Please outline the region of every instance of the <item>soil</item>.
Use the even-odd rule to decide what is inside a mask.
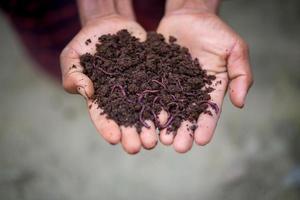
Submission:
[[[104,35],[98,38],[99,43],[96,46],[96,53],[93,55],[86,53],[80,57],[80,62],[84,69],[84,73],[91,79],[94,85],[95,92],[93,98],[103,111],[101,114],[107,114],[107,118],[115,120],[119,125],[130,126],[135,125],[139,133],[143,126],[149,128],[146,120],[152,120],[158,129],[162,129],[167,128],[168,132],[176,133],[182,121],[187,120],[194,124],[186,129],[193,131],[197,128],[196,121],[201,113],[212,115],[211,109],[216,113],[220,111],[217,105],[211,101],[210,93],[214,90],[211,84],[216,77],[208,74],[200,65],[198,59],[193,59],[187,48],[180,46],[176,43],[176,38],[171,36],[167,42],[163,36],[154,32],[148,32],[146,41],[142,42],[138,39],[134,37],[126,30],[122,30],[114,34]],[[158,120],[158,115],[162,109],[168,112],[169,116],[166,124],[160,124]]]
[[[91,39],[87,39],[85,42],[86,45],[89,45],[91,43]]]

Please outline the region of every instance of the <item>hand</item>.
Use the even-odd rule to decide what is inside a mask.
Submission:
[[[194,133],[194,138],[191,137],[184,126],[190,122],[184,122],[178,130],[174,139],[172,134],[166,134],[165,130],[161,131],[160,138],[161,142],[167,145],[173,144],[173,146],[177,152],[186,152],[192,148],[193,140],[200,145],[205,145],[211,140],[219,118],[223,100],[226,91],[229,83],[229,93],[231,101],[235,106],[241,108],[244,106],[247,93],[252,83],[252,75],[250,67],[248,52],[248,48],[245,42],[228,26],[208,7],[203,4],[195,10],[190,4],[182,9],[176,9],[176,6],[172,5],[169,12],[167,6],[167,12],[160,24],[157,31],[162,34],[167,38],[171,35],[177,38],[179,44],[188,48],[194,58],[198,58],[202,68],[207,70],[209,74],[215,75],[216,79],[213,85],[215,89],[211,94],[212,100],[219,106],[220,110],[216,115],[212,110],[213,116],[205,114],[199,116],[197,123],[198,127]],[[219,80],[222,83],[218,84]]]
[[[83,16],[82,21],[84,24],[81,30],[65,48],[62,52],[60,57],[63,83],[65,90],[71,93],[80,93],[87,101],[90,116],[97,130],[103,137],[106,141],[112,144],[116,144],[120,142],[120,140],[125,151],[131,154],[139,152],[142,146],[147,149],[151,149],[157,144],[158,138],[157,133],[156,135],[154,124],[152,124],[150,129],[143,128],[141,134],[139,135],[134,127],[120,127],[112,120],[107,119],[105,115],[100,115],[101,109],[96,108],[99,107],[93,102],[91,98],[94,92],[93,84],[89,78],[83,73],[83,69],[79,63],[79,57],[87,52],[95,53],[95,43],[97,43],[99,36],[110,33],[113,34],[122,29],[126,29],[134,35],[142,40],[146,39],[146,33],[141,26],[134,22],[134,17],[126,12],[124,12],[124,5],[122,7],[122,12],[118,12],[114,6],[108,14],[99,16],[98,15],[92,16],[80,15]],[[98,13],[96,12],[91,12],[91,4],[87,4],[89,8],[81,7],[83,10],[85,9],[89,11],[88,13]],[[86,39],[91,39],[91,43],[87,45],[85,43]],[[117,6],[119,2],[122,5],[125,1],[121,0],[116,2]],[[104,3],[108,4],[112,1],[103,1]],[[109,8],[104,11],[108,12]]]

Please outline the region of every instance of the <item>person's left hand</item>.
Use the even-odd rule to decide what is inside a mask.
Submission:
[[[247,43],[239,36],[214,13],[206,11],[192,12],[189,10],[180,10],[169,13],[162,19],[157,31],[162,34],[167,38],[171,35],[178,39],[179,44],[188,48],[194,58],[198,58],[201,66],[210,74],[215,75],[216,79],[212,86],[216,89],[211,94],[212,101],[216,103],[220,109],[218,113],[213,112],[213,116],[205,114],[200,115],[197,123],[198,127],[194,133],[194,138],[190,136],[189,132],[185,127],[190,122],[183,122],[177,132],[175,139],[172,133],[168,135],[166,130],[162,130],[160,136],[160,141],[164,144],[169,145],[173,143],[173,146],[177,152],[184,153],[191,149],[194,140],[198,145],[205,145],[211,140],[217,124],[221,111],[223,99],[229,83],[229,91],[231,102],[237,107],[241,108],[244,106],[247,93],[252,83],[252,75],[249,60]]]

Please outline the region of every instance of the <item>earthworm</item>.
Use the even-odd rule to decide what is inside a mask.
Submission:
[[[152,104],[153,108],[154,106],[154,105],[156,102],[160,97],[158,96],[156,96],[153,101]]]
[[[138,103],[142,104],[142,99],[144,96],[144,94],[142,93],[138,95]]]
[[[175,102],[177,99],[172,93],[171,96]]]
[[[160,91],[158,90],[147,90],[149,89],[142,91],[142,94],[151,93],[156,93]]]
[[[183,119],[186,117],[182,114],[178,113],[177,112],[176,117],[181,117]]]
[[[156,124],[160,123],[159,122],[159,120],[157,116],[153,110],[152,108],[151,111],[151,112],[154,117],[155,123]]]
[[[175,118],[176,117],[181,117],[183,119],[186,117],[182,114],[178,113],[174,115],[170,114],[170,115],[167,121],[164,125],[160,125],[160,127],[158,128],[162,129],[166,128],[171,125],[171,124]]]
[[[108,72],[100,67],[98,66],[97,68],[95,64],[95,59],[94,59],[93,63],[93,67],[97,70],[100,70],[101,71],[105,74],[111,76],[117,75],[117,73],[114,73]],[[95,58],[101,59],[104,59],[96,55]]]
[[[197,94],[189,92],[184,93],[189,96],[197,96]]]
[[[135,103],[135,101],[128,98],[126,98],[127,101],[131,103]]]
[[[178,103],[174,102],[171,102],[167,104],[168,110],[170,106],[171,108],[171,105],[175,105],[176,107],[175,111],[176,110],[177,111],[179,106]]]
[[[156,93],[160,91],[158,90],[143,90],[145,91],[141,91],[143,92],[139,94],[138,97],[138,102],[141,103],[142,103],[142,98],[143,98],[145,94],[150,93]]]
[[[143,114],[145,109],[145,105],[143,105],[141,110],[139,114],[139,119],[142,124],[147,128],[150,128],[150,126],[145,122],[143,118]]]
[[[216,114],[220,113],[219,112],[219,108],[217,104],[210,101],[207,103],[214,109]]]
[[[166,84],[166,74],[163,74],[161,81],[165,86]]]
[[[179,79],[176,79],[177,81],[178,86],[180,87],[181,91],[183,91],[183,88],[181,84]]]
[[[199,104],[209,104],[211,107],[215,112],[217,115],[219,112],[219,108],[217,104],[213,102],[209,101],[204,101]]]
[[[117,75],[117,73],[111,73],[106,71],[100,67],[95,68],[101,71],[105,74],[111,76]]]
[[[98,56],[100,55],[95,55],[95,58],[98,58],[99,60],[110,61],[108,59]]]
[[[159,99],[159,102],[162,107],[164,107],[164,104],[162,99]]]
[[[156,83],[160,85],[165,89],[166,89],[166,88],[165,84],[157,80],[154,79],[152,80],[151,81]]]
[[[173,121],[174,120],[174,116],[172,115],[170,115],[167,121],[164,125],[160,125],[160,129],[164,129],[168,127]]]
[[[116,88],[119,88],[121,92],[125,97],[126,95],[126,93],[124,89],[121,85],[117,84],[113,85],[111,92],[112,94]]]

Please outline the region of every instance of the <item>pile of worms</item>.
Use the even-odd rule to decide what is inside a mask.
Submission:
[[[114,120],[121,126],[135,126],[140,133],[142,127],[150,128],[149,121],[152,121],[157,129],[167,129],[169,133],[176,134],[176,130],[180,127],[181,123],[186,120],[192,123],[194,127],[188,127],[193,131],[196,127],[196,123],[199,115],[204,114],[212,115],[219,113],[219,108],[211,99],[210,93],[214,91],[213,84],[216,78],[214,75],[208,75],[206,70],[202,69],[201,65],[197,58],[193,58],[186,47],[182,47],[176,43],[177,39],[171,36],[168,41],[160,34],[153,32],[148,32],[146,41],[141,41],[133,36],[126,30],[122,30],[114,34],[101,35],[96,42],[96,52],[92,54],[88,52],[80,56],[80,63],[84,69],[83,73],[85,74],[92,80],[95,92],[92,98],[98,105],[102,112],[99,114],[104,114],[110,119]],[[163,111],[167,112],[168,118],[165,123],[161,124],[159,120],[159,115]],[[91,45],[90,42],[86,45]]]

